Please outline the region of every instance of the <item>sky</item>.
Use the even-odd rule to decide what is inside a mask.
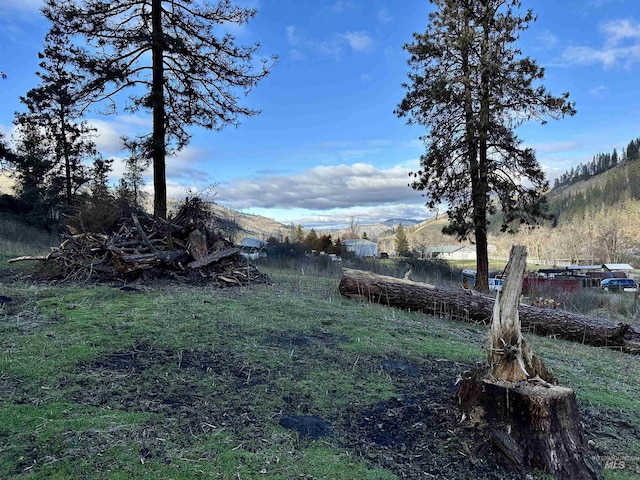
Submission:
[[[259,57],[279,56],[271,73],[241,102],[262,112],[258,116],[240,119],[240,125],[215,132],[191,127],[192,140],[188,147],[167,161],[168,196],[183,199],[185,194],[201,192],[225,207],[308,228],[330,228],[354,222],[364,225],[389,219],[408,218],[422,220],[433,216],[420,193],[409,188],[409,172],[418,170],[424,146],[418,138],[426,133],[423,126],[409,126],[392,112],[404,96],[408,67],[404,45],[412,40],[412,32],[425,32],[431,7],[427,0],[242,0],[241,4],[258,9],[257,16],[247,24],[232,31],[240,45],[260,44]],[[573,166],[590,161],[595,154],[624,148],[629,141],[640,136],[640,3],[636,0],[522,0],[523,8],[531,8],[538,17],[518,42],[523,54],[536,59],[546,72],[544,84],[555,95],[568,91],[577,108],[577,115],[542,125],[531,120],[517,131],[526,146],[533,148],[550,182]],[[0,129],[10,138],[15,111],[25,111],[18,98],[37,85],[38,53],[49,25],[39,11],[43,0],[0,0],[0,68],[8,78],[0,81]],[[123,173],[121,135],[150,131],[150,116],[120,112],[112,117],[91,113],[86,117],[98,133],[96,142],[103,155],[116,159],[112,176],[114,181]],[[145,177],[151,189],[151,172]]]

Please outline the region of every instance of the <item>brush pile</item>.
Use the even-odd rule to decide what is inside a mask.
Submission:
[[[71,229],[59,247],[54,247],[47,256],[39,257],[28,256],[15,258],[8,261],[43,260],[51,276],[64,280],[85,281],[90,279],[111,280],[123,280],[168,278],[185,282],[204,281],[222,286],[239,286],[254,282],[268,283],[268,277],[262,274],[240,254],[240,249],[227,240],[210,232],[207,212],[200,199],[187,199],[176,215],[168,220],[133,213],[119,221],[111,234],[77,232]]]

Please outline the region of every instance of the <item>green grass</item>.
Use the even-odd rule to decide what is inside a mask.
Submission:
[[[337,293],[338,277],[269,269],[274,284],[220,290],[204,286],[152,285],[134,294],[105,285],[57,286],[4,282],[1,293],[14,299],[0,310],[0,478],[93,478],[122,479],[135,478],[386,479],[397,478],[388,470],[355,454],[340,437],[309,441],[277,424],[281,413],[315,414],[338,422],[344,411],[375,405],[404,395],[404,384],[381,371],[380,362],[388,357],[409,362],[465,366],[483,359],[486,327],[451,322],[419,314],[346,300]],[[607,455],[627,458],[624,469],[607,468],[607,478],[638,478],[640,442],[640,406],[639,357],[534,336],[527,339],[564,385],[574,388],[591,427],[590,438]],[[619,424],[599,424],[606,417],[616,418]],[[430,389],[428,381],[419,388]]]
[[[0,267],[6,266],[8,259],[26,255],[45,255],[50,251],[50,247],[54,247],[60,245],[60,236],[54,233],[44,231],[24,224],[12,218],[0,215]]]

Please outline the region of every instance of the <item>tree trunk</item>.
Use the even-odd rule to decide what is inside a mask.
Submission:
[[[154,183],[154,216],[165,219],[167,210],[166,177],[166,138],[164,88],[164,67],[163,63],[164,45],[164,34],[162,24],[162,0],[152,0],[152,79],[151,96],[153,115],[152,151]]]
[[[516,382],[537,376],[547,381],[553,381],[552,377],[539,359],[535,357],[528,347],[521,334],[521,325],[518,309],[526,265],[526,248],[522,246],[513,246],[511,252],[509,261],[505,269],[505,280],[502,291],[497,294],[494,307],[490,335],[490,345],[488,351],[488,363],[492,368],[492,374],[495,379],[510,382]]]
[[[390,277],[352,269],[343,269],[343,275],[339,285],[339,293],[349,298],[396,307],[408,310],[421,311],[431,315],[475,323],[489,324],[496,299],[491,296],[459,288],[447,288]],[[566,311],[541,308],[528,305],[519,305],[518,310],[522,328],[529,332],[599,347],[615,348],[628,353],[640,354],[640,328],[596,317],[576,314]]]
[[[484,429],[490,432],[491,445],[509,464],[520,470],[538,468],[561,479],[602,479],[601,467],[591,455],[582,430],[574,392],[570,389],[551,384],[553,377],[526,344],[522,336],[518,308],[526,264],[526,249],[522,246],[513,246],[505,272],[506,276],[501,298],[497,295],[491,327],[487,366],[463,373],[457,397],[466,418],[482,419]]]

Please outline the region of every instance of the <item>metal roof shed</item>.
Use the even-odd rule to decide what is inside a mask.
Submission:
[[[634,270],[632,266],[628,264],[603,264],[602,267],[607,270],[612,271],[627,271]]]
[[[356,255],[360,257],[373,256],[377,255],[377,243],[362,239],[347,239],[342,242],[345,247],[346,247],[347,251],[352,252]]]

